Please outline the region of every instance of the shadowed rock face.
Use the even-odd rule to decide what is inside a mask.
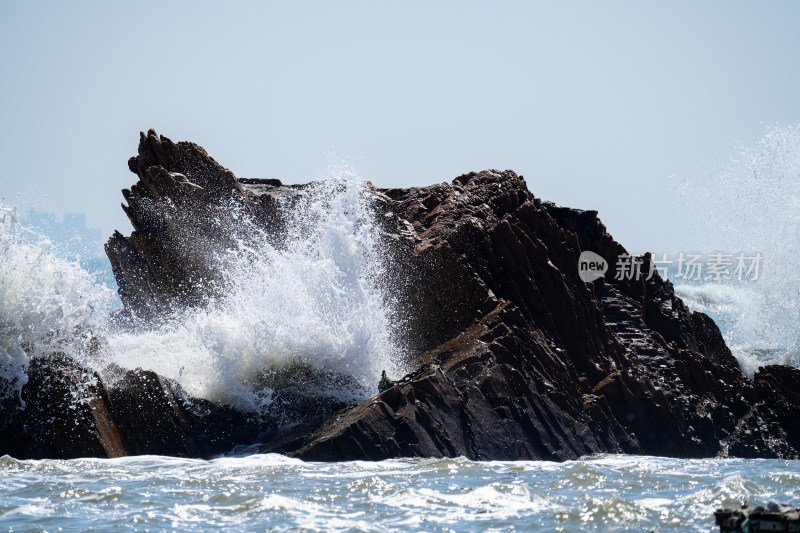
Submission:
[[[7,454],[20,459],[95,457],[117,457],[129,455],[154,454],[190,457],[207,457],[228,451],[238,443],[252,441],[258,433],[258,427],[254,421],[241,413],[200,400],[191,398],[175,382],[161,377],[150,371],[117,369],[113,385],[68,357],[57,355],[34,359],[28,370],[28,383],[23,387],[21,398],[24,408],[17,399],[6,399],[0,412],[0,455]]]
[[[230,230],[243,225],[242,218],[279,233],[283,223],[275,203],[276,197],[296,195],[296,187],[284,187],[276,180],[248,180],[254,193],[245,189],[240,181],[228,170],[220,165],[199,146],[186,142],[174,143],[150,130],[147,135],[141,134],[138,155],[128,160],[129,169],[140,178],[131,188],[121,191],[128,205],[121,204],[135,231],[128,238],[116,231],[105,246],[119,289],[119,295],[127,311],[144,321],[185,306],[202,306],[210,296],[216,296],[222,272],[216,253],[233,247],[237,235]],[[271,194],[257,194],[264,187],[268,188]]]
[[[625,251],[606,231],[594,212],[556,207],[532,197],[523,179],[512,172],[485,171],[461,176],[451,183],[418,189],[376,191],[382,205],[396,217],[399,240],[407,241],[419,274],[407,295],[407,305],[420,325],[421,353],[411,365],[415,372],[375,399],[329,418],[317,431],[276,447],[301,458],[323,460],[415,456],[463,455],[477,459],[568,459],[595,452],[618,452],[688,457],[725,455],[797,457],[800,441],[789,413],[798,400],[787,392],[799,383],[796,369],[762,370],[753,381],[744,376],[713,321],[702,313],[692,313],[657,274],[648,280],[616,280],[610,275],[587,285],[578,277],[578,257],[584,249],[598,253],[612,266]],[[650,256],[643,256],[643,272],[649,272]],[[439,291],[455,278],[457,287]],[[461,288],[458,298],[442,297]]]
[[[795,417],[800,404],[800,370],[779,366],[764,367],[751,379],[744,376],[713,321],[704,314],[690,312],[668,283],[656,274],[649,279],[615,280],[612,274],[587,284],[578,277],[578,257],[583,250],[598,253],[612,266],[625,250],[608,233],[595,212],[558,207],[533,197],[520,175],[490,170],[461,176],[451,182],[413,189],[371,189],[387,241],[388,284],[402,304],[397,333],[411,353],[407,374],[389,389],[359,405],[344,408],[307,401],[309,408],[299,410],[307,421],[292,428],[275,428],[262,438],[262,448],[312,460],[382,459],[392,457],[464,456],[475,459],[568,459],[602,451],[677,456],[800,457],[800,427]],[[180,305],[200,305],[217,289],[218,266],[209,251],[230,247],[231,232],[242,216],[279,238],[286,222],[276,204],[302,193],[302,186],[285,186],[276,180],[237,179],[193,143],[175,143],[150,131],[140,141],[139,154],[128,163],[140,181],[124,193],[128,206],[123,206],[136,229],[129,238],[116,233],[106,246],[128,316],[145,322]],[[256,430],[243,415],[186,397],[176,385],[150,372],[120,370],[122,377],[112,385],[89,390],[90,399],[76,416],[65,411],[59,391],[41,400],[38,412],[58,412],[61,418],[78,417],[77,436],[67,451],[43,445],[27,456],[121,455],[131,453],[203,454],[255,439]],[[32,398],[42,383],[32,378],[26,388]],[[644,255],[642,272],[650,270],[650,256]]]

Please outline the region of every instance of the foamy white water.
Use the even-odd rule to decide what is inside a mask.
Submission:
[[[720,506],[758,505],[773,500],[797,503],[800,496],[800,461],[723,459],[685,460],[636,456],[603,456],[559,463],[536,461],[502,462],[475,462],[462,459],[392,460],[376,462],[310,463],[275,455],[252,455],[220,458],[209,461],[149,456],[104,460],[96,459],[29,461],[0,458],[0,527],[16,530],[108,530],[114,528],[143,530],[220,531],[477,531],[715,531],[713,511]]]
[[[707,312],[720,321],[727,342],[747,373],[752,374],[760,365],[776,363],[800,366],[800,270],[797,265],[800,257],[800,126],[775,128],[754,145],[741,148],[737,155],[719,168],[710,181],[688,180],[678,189],[689,209],[683,215],[693,222],[693,246],[702,246],[705,252],[723,252],[731,254],[760,252],[762,257],[758,279],[750,282],[707,283],[699,286],[685,285],[678,287],[679,294],[686,299],[692,309]]]
[[[81,360],[85,358],[87,345],[102,328],[115,300],[112,290],[99,283],[75,261],[68,261],[57,256],[49,240],[26,231],[20,223],[16,209],[0,207],[0,399],[19,394],[27,379],[26,370],[31,359],[48,353],[60,352]]]
[[[712,317],[722,332],[727,344],[739,362],[742,369],[746,374],[752,376],[759,367],[771,364],[782,364],[800,367],[800,355],[797,344],[776,339],[772,325],[766,324],[760,328],[749,327],[748,322],[758,316],[759,310],[770,306],[769,300],[756,284],[747,284],[743,285],[712,283],[692,284],[675,284],[676,294],[688,305],[691,310],[705,313]]]
[[[371,203],[362,179],[344,170],[325,180],[312,184],[290,210],[285,241],[275,244],[263,233],[241,239],[238,248],[220,251],[220,265],[225,277],[224,294],[204,309],[188,310],[167,318],[161,327],[151,331],[109,333],[109,362],[146,368],[177,380],[193,395],[254,410],[270,403],[270,389],[263,390],[265,375],[291,365],[303,365],[324,373],[334,373],[354,378],[355,388],[327,391],[348,401],[358,401],[374,393],[382,370],[393,371],[398,351],[391,336],[390,311],[377,285],[383,274],[381,267],[382,246]]]
[[[26,239],[13,210],[4,209],[0,248],[0,373],[10,379],[16,393],[26,381],[25,372],[30,359],[59,349],[102,371],[112,362],[124,368],[145,368],[177,380],[192,395],[258,412],[272,401],[269,384],[270,374],[297,367],[349,378],[321,391],[353,403],[374,394],[382,369],[393,373],[400,354],[391,334],[391,310],[377,284],[383,277],[381,255],[384,251],[370,198],[362,180],[349,171],[337,171],[331,178],[312,184],[292,206],[286,205],[288,219],[286,239],[274,244],[264,232],[245,223],[229,231],[241,236],[237,247],[215,251],[224,280],[222,294],[203,309],[186,309],[164,318],[156,327],[145,330],[122,330],[109,327],[108,316],[114,300],[110,290],[94,281],[79,265],[59,258],[45,239]],[[107,348],[87,359],[84,346],[95,332],[107,340]]]

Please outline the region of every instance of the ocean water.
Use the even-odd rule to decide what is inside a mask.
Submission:
[[[768,313],[773,311],[774,300],[763,293],[757,283],[738,284],[734,283],[675,283],[676,294],[693,310],[705,313],[712,317],[720,329],[727,344],[738,361],[743,372],[751,377],[759,367],[770,364],[780,364],[798,367],[800,363],[800,352],[797,344],[791,338],[794,333],[790,315],[767,319]],[[758,317],[764,318],[765,322],[759,325],[757,321]],[[788,296],[780,293],[781,298]]]
[[[678,183],[677,194],[683,201],[685,210],[675,215],[687,220],[693,229],[686,239],[687,252],[698,249],[705,253],[748,254],[760,253],[762,258],[757,279],[741,282],[735,279],[714,282],[686,283],[676,282],[677,293],[692,309],[705,312],[716,320],[734,354],[748,375],[764,364],[800,365],[800,274],[797,266],[800,255],[800,125],[774,127],[756,143],[739,147],[731,157],[721,162],[711,175],[703,178],[686,177]]]
[[[630,456],[601,456],[566,462],[474,462],[463,459],[397,460],[377,462],[308,463],[275,455],[259,455],[242,448],[210,461],[160,457],[27,461],[0,457],[0,530],[35,531],[132,529],[149,530],[490,531],[712,531],[715,507],[778,500],[800,505],[800,461],[724,459],[684,460]],[[120,304],[107,260],[66,257],[48,239],[23,226],[13,208],[0,205],[0,398],[15,397],[26,383],[29,361],[58,349],[103,374],[108,364],[147,368],[178,381],[189,393],[257,413],[272,403],[268,377],[293,364],[351,377],[329,392],[354,402],[372,395],[382,369],[399,376],[406,351],[394,339],[399,318],[382,266],[385,243],[362,180],[351,171],[338,169],[312,187],[294,212],[287,240],[277,243],[245,223],[236,247],[216,252],[224,291],[205,308],[180,310],[149,329],[121,329],[108,318]],[[692,196],[700,245],[707,251],[761,252],[765,259],[758,281],[678,284],[675,289],[691,308],[714,316],[744,371],[752,374],[761,364],[780,363],[799,366],[800,281],[794,255],[800,244],[800,129],[778,128],[725,164],[710,183],[684,184],[680,193]],[[100,351],[86,348],[101,338]]]
[[[544,462],[474,462],[462,459],[392,460],[376,462],[310,463],[270,454],[222,457],[208,461],[148,456],[117,459],[81,459],[65,461],[18,461],[8,457],[0,458],[0,529],[12,531],[106,531],[117,528],[147,531],[201,531],[212,529],[227,531],[564,531],[714,531],[713,510],[721,506],[738,506],[743,502],[796,501],[800,495],[800,461],[755,460],[682,460],[637,456],[600,456],[562,463]]]

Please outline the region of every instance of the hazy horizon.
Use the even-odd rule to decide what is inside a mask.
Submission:
[[[195,141],[239,177],[276,177],[291,183],[323,177],[329,163],[348,162],[365,178],[382,187],[420,186],[450,180],[465,172],[487,168],[512,169],[524,176],[535,196],[573,207],[597,210],[611,232],[625,247],[637,251],[691,246],[692,228],[682,217],[673,188],[676,181],[705,179],[730,160],[739,145],[752,145],[774,125],[800,123],[800,101],[797,97],[800,5],[792,2],[718,2],[660,4],[655,2],[483,3],[394,4],[361,2],[284,4],[242,2],[225,8],[206,2],[114,4],[45,2],[5,4],[0,8],[3,130],[0,134],[0,198],[4,204],[59,213],[86,213],[88,227],[100,227],[106,239],[114,229],[130,232],[119,190],[136,182],[125,163],[136,152],[139,131],[151,128],[172,139]]]

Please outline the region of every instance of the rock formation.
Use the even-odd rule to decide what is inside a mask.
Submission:
[[[231,450],[235,445],[255,439],[260,426],[247,415],[188,396],[179,385],[150,371],[115,369],[113,380],[104,379],[61,353],[46,357],[33,359],[28,369],[28,382],[22,389],[21,399],[9,398],[0,404],[0,455],[7,454],[20,459],[95,457],[117,457],[131,455],[153,454],[192,457],[208,457]]]
[[[578,277],[578,258],[583,249],[598,253],[612,266],[625,249],[612,239],[594,212],[556,207],[532,197],[523,179],[512,172],[485,171],[461,176],[451,183],[418,189],[375,191],[380,203],[396,217],[397,236],[407,241],[419,273],[407,302],[410,309],[422,310],[415,338],[423,339],[410,376],[376,398],[329,418],[316,430],[273,448],[306,459],[376,459],[399,456],[465,456],[476,459],[568,459],[602,451],[686,457],[729,455],[749,457],[798,457],[800,433],[790,414],[799,399],[790,392],[800,383],[800,371],[787,367],[766,367],[751,380],[744,376],[713,321],[703,313],[691,313],[674,292],[672,285],[655,274],[647,280],[651,258],[643,255],[641,280],[616,280],[612,274],[588,284]]]
[[[419,189],[371,189],[387,240],[393,244],[388,267],[407,315],[399,332],[412,355],[406,376],[370,400],[329,413],[322,409],[294,428],[272,427],[260,437],[262,451],[275,451],[310,460],[381,459],[395,457],[465,456],[474,459],[535,459],[564,460],[601,452],[648,454],[681,457],[800,457],[800,425],[795,414],[800,407],[800,370],[781,366],[762,367],[752,379],[744,376],[713,321],[702,313],[691,312],[657,273],[648,278],[651,256],[641,256],[643,277],[617,280],[612,273],[588,284],[579,278],[578,257],[583,250],[598,253],[612,266],[625,249],[610,236],[594,212],[558,207],[533,197],[522,177],[510,171],[489,170],[460,176],[453,181]],[[151,131],[141,137],[138,156],[128,162],[140,182],[123,192],[128,204],[123,206],[136,230],[127,238],[116,232],[105,247],[120,288],[127,319],[143,323],[177,306],[200,305],[217,289],[218,266],[209,251],[230,246],[230,226],[241,216],[279,236],[285,223],[277,200],[302,194],[303,186],[285,186],[276,180],[238,179],[192,143],[175,143]],[[28,449],[27,456],[119,455],[129,453],[160,453],[203,456],[254,440],[258,429],[241,413],[186,397],[177,385],[146,371],[122,371],[118,385],[89,388],[77,414],[64,412],[62,384],[71,379],[67,364],[49,395],[35,394],[43,384],[33,377],[26,387],[35,412],[59,412],[54,421],[78,416],[69,450],[23,443],[9,449],[5,435],[28,432],[29,442],[47,441],[42,426],[0,430],[0,453]]]

